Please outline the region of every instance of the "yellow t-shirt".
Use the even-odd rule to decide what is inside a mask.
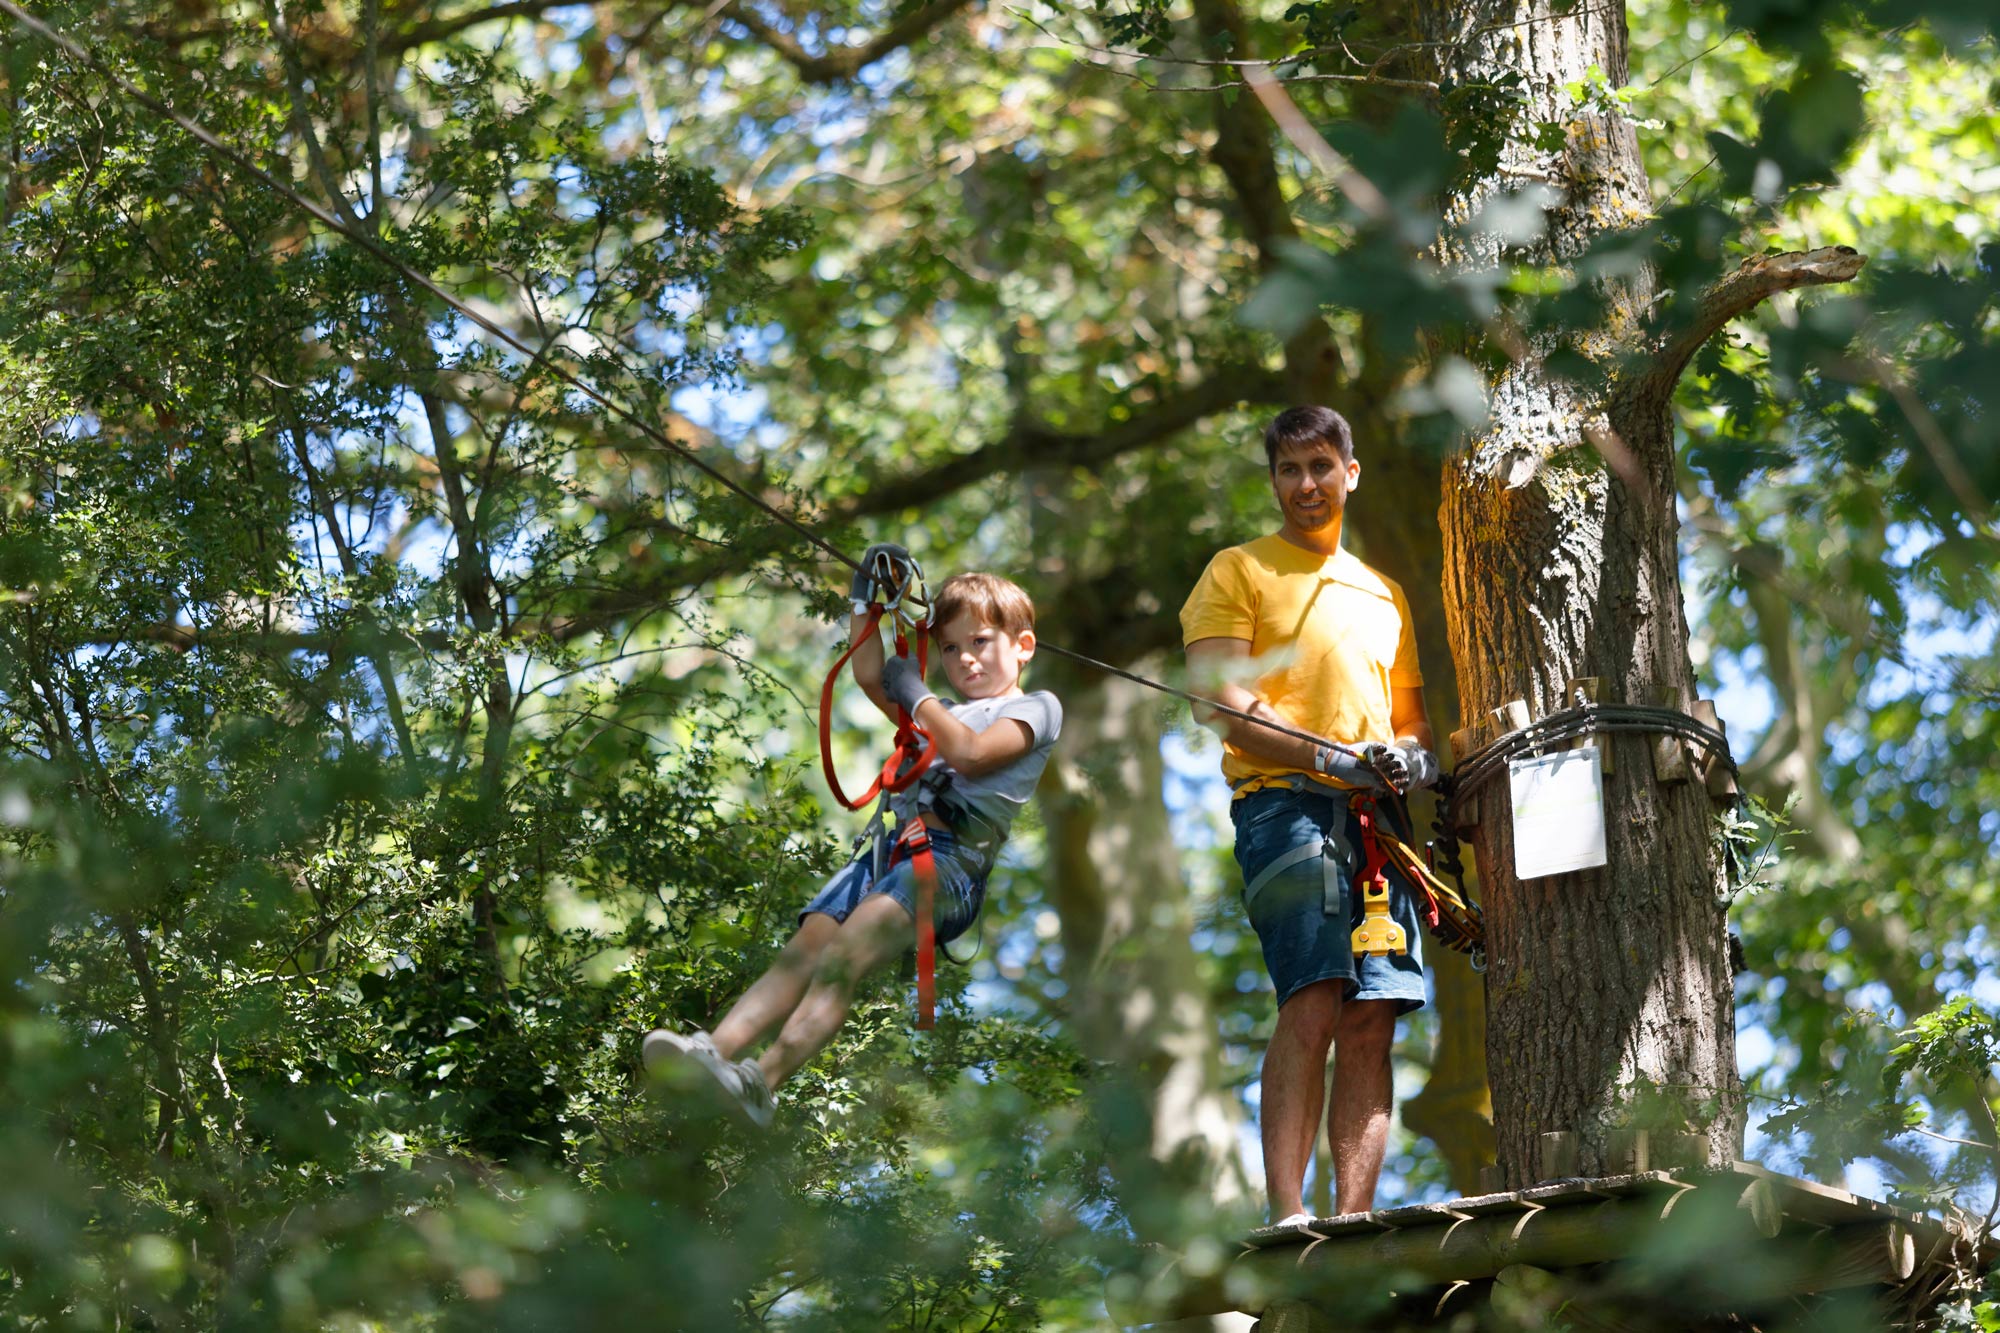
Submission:
[[[1235,682],[1263,699],[1286,723],[1344,745],[1393,741],[1392,688],[1422,686],[1409,610],[1401,588],[1344,550],[1325,559],[1274,534],[1216,554],[1180,611],[1184,644],[1210,638],[1246,639],[1251,645],[1250,675]],[[1268,763],[1225,743],[1224,776],[1234,785],[1253,778],[1306,772]],[[1260,785],[1252,781],[1239,795]]]

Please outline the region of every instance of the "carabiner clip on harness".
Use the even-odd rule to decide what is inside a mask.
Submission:
[[[879,879],[899,845],[908,851],[916,882],[917,1028],[928,1030],[935,1025],[935,929],[936,869],[926,826],[915,812],[890,836],[891,797],[914,786],[937,757],[936,742],[908,711],[899,708],[894,749],[869,787],[859,797],[850,799],[839,784],[832,755],[831,736],[834,690],[837,679],[862,641],[874,637],[885,615],[891,618],[897,657],[911,657],[910,638],[915,637],[915,658],[920,674],[927,671],[929,602],[922,573],[914,560],[901,561],[885,553],[878,556],[869,572],[882,599],[855,605],[855,614],[869,617],[864,630],[834,664],[822,687],[819,712],[819,737],[823,769],[832,795],[845,808],[858,811],[875,799],[876,807],[860,838],[870,842],[874,876]]]
[[[1362,843],[1358,860],[1336,825],[1318,844],[1305,843],[1278,857],[1245,887],[1246,903],[1278,875],[1307,860],[1322,859],[1324,914],[1343,917],[1346,911],[1337,871],[1345,865],[1362,896],[1363,920],[1351,933],[1351,950],[1358,955],[1405,954],[1409,948],[1406,932],[1390,915],[1385,867],[1392,866],[1424,896],[1420,909],[1429,933],[1443,946],[1470,956],[1475,971],[1485,971],[1483,919],[1478,905],[1443,880],[1396,832],[1380,803],[1386,798],[1408,827],[1407,810],[1399,796],[1363,788],[1334,789],[1301,777],[1272,779],[1266,783],[1294,790],[1316,790],[1332,799],[1346,798],[1356,816]],[[1447,858],[1446,870],[1462,884],[1454,846]],[[1428,850],[1434,858],[1439,844],[1434,842]]]

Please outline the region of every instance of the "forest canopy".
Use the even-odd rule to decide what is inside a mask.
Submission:
[[[1034,668],[1072,717],[1037,804],[994,877],[977,959],[942,971],[938,1029],[912,1032],[905,973],[876,989],[761,1137],[647,1094],[636,1046],[658,1022],[703,1026],[769,960],[854,833],[812,765],[816,686],[840,650],[847,570],[712,481],[689,453],[846,551],[901,540],[935,573],[992,567],[1035,594],[1044,640],[1177,682],[1180,600],[1214,550],[1270,528],[1261,424],[1288,402],[1323,398],[1351,416],[1367,472],[1352,541],[1411,591],[1439,735],[1459,718],[1441,587],[1440,465],[1500,414],[1487,388],[1523,344],[1579,386],[1629,372],[1590,340],[1620,284],[1647,274],[1660,339],[1700,322],[1700,295],[1754,257],[1846,245],[1867,258],[1856,282],[1774,298],[1701,345],[1671,396],[1675,510],[1693,668],[1725,709],[1749,802],[1714,833],[1739,864],[1737,1032],[1758,1157],[1919,1208],[1988,1210],[2000,1170],[2000,764],[2000,448],[1991,429],[2000,374],[2000,12],[1972,0],[1629,0],[1630,79],[1437,81],[1423,54],[1491,28],[1557,23],[1570,5],[906,3],[49,0],[26,8],[88,48],[87,62],[0,18],[0,741],[1,1304],[21,1327],[466,1327],[1095,1328],[1173,1253],[1213,1266],[1256,1217],[1243,1149],[1271,1001],[1238,900],[1210,738],[1168,697],[1050,658]],[[1476,982],[1438,976],[1439,1004],[1404,1026],[1396,1055],[1406,1109],[1382,1201],[1444,1198],[1483,1150],[1484,1067],[1440,1073]],[[1549,187],[1501,171],[1594,115],[1635,125],[1648,205],[1556,264],[1537,257]],[[122,90],[122,80],[177,108],[336,217],[328,228]],[[850,691],[835,717],[843,776],[877,762],[888,738]],[[1953,1328],[2000,1328],[2000,1294],[1976,1272],[1938,1316]],[[1476,218],[1447,206],[1486,182]]]

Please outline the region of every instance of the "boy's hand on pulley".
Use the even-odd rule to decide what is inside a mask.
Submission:
[[[885,599],[895,596],[907,582],[915,564],[907,549],[896,543],[877,543],[869,546],[862,557],[850,585],[850,597],[857,615],[864,614],[879,594]]]

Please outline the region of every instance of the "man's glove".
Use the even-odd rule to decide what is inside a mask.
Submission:
[[[1381,785],[1382,777],[1364,756],[1366,751],[1358,753],[1349,747],[1320,746],[1315,750],[1314,765],[1316,771],[1352,786],[1364,788],[1375,788]]]
[[[1404,742],[1394,745],[1370,744],[1364,751],[1373,770],[1398,792],[1431,786],[1438,780],[1439,769],[1436,759],[1429,751],[1413,742]]]
[[[912,659],[899,655],[885,658],[882,674],[882,686],[886,696],[913,717],[923,701],[936,697],[926,686],[920,669]]]
[[[884,597],[892,596],[907,579],[915,564],[907,549],[896,543],[878,543],[868,546],[850,584],[850,597],[855,615],[864,615],[876,599],[878,588]],[[886,584],[878,581],[878,576],[887,580]]]

